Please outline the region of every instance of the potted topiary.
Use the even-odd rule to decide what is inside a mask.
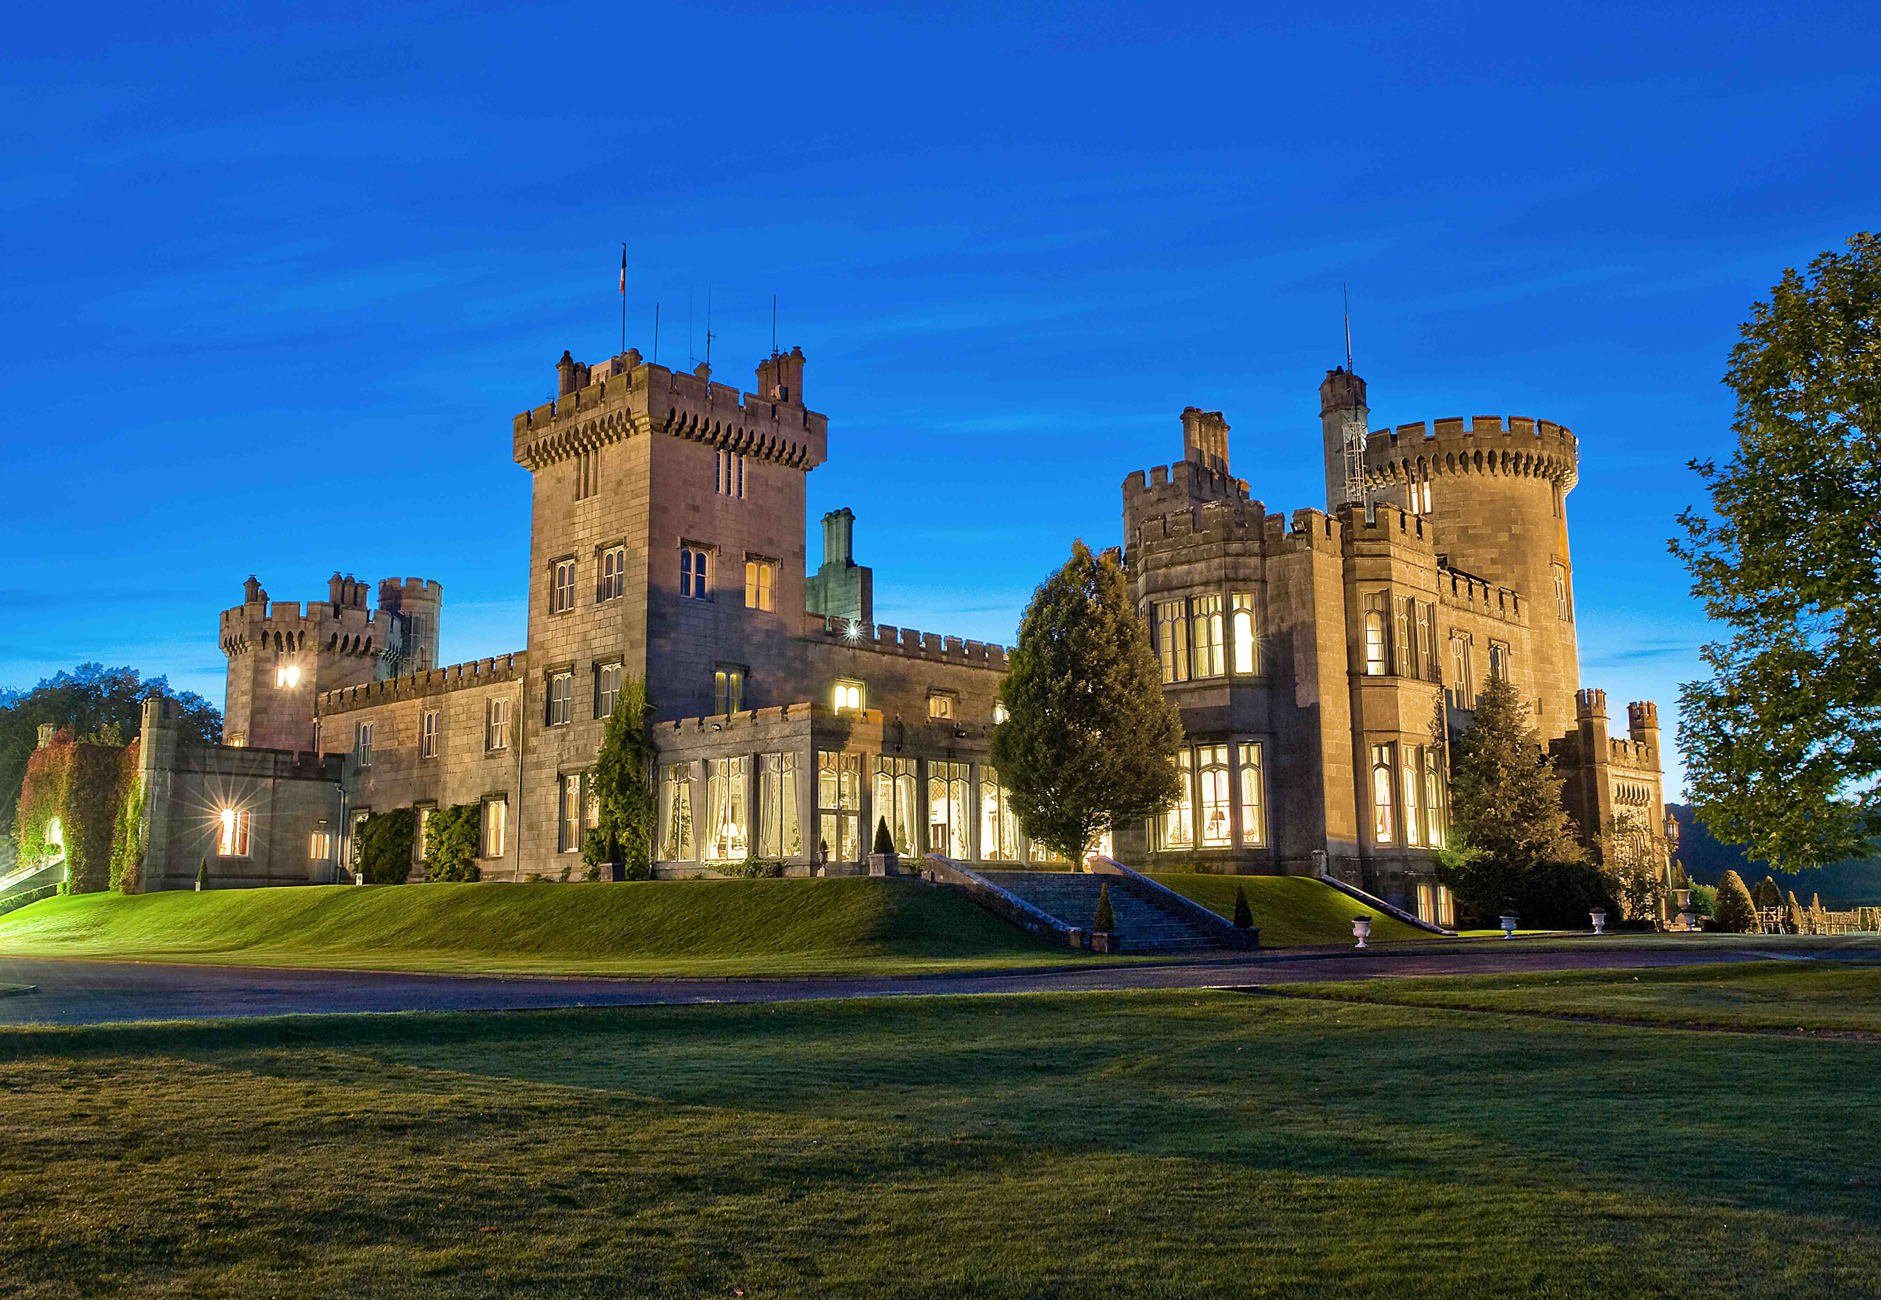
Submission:
[[[198,870],[195,877],[194,888],[196,892],[201,892],[209,888],[209,858],[205,855],[200,859]]]
[[[1104,882],[1101,886],[1092,924],[1091,947],[1094,952],[1113,953],[1120,951],[1122,938],[1115,932],[1114,914],[1108,891],[1108,883]]]
[[[874,876],[891,876],[899,874],[899,862],[893,838],[887,826],[885,818],[879,818],[869,858],[869,875]]]
[[[1250,905],[1243,885],[1237,884],[1233,909],[1233,925],[1239,930],[1248,930],[1254,928]]]

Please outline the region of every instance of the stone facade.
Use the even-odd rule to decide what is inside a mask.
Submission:
[[[315,750],[337,765],[344,829],[366,811],[479,802],[486,808],[486,879],[579,874],[579,839],[594,822],[586,780],[615,690],[630,677],[646,680],[659,759],[659,870],[678,875],[760,858],[799,873],[860,871],[878,818],[907,855],[933,851],[984,862],[1035,857],[987,760],[1007,654],[998,646],[873,624],[873,575],[855,561],[852,511],[824,516],[820,566],[808,566],[805,479],[827,456],[827,418],[805,406],[802,352],[765,357],[751,392],[649,363],[633,350],[591,367],[563,354],[554,400],[512,419],[513,459],[530,474],[532,499],[528,644],[511,655],[437,667],[437,584],[388,578],[369,612],[363,583],[335,574],[325,603],[271,604],[255,579],[222,621],[231,738],[275,751]],[[1449,916],[1431,861],[1447,830],[1447,746],[1490,674],[1519,687],[1569,778],[1567,800],[1593,840],[1620,823],[1664,848],[1657,721],[1651,704],[1631,705],[1629,740],[1607,737],[1604,694],[1579,689],[1565,507],[1578,464],[1573,434],[1547,422],[1481,417],[1367,433],[1364,380],[1339,369],[1320,388],[1329,509],[1270,515],[1230,470],[1228,421],[1217,411],[1184,410],[1182,459],[1125,480],[1123,561],[1188,734],[1182,803],[1148,825],[1118,827],[1112,848],[1128,862],[1246,872],[1329,872],[1439,921]]]

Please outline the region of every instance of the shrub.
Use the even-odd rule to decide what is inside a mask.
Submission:
[[[1799,935],[1808,933],[1808,922],[1803,910],[1793,890],[1787,894],[1784,915],[1784,932],[1788,934]]]
[[[1100,891],[1093,920],[1093,931],[1099,933],[1113,933],[1115,928],[1114,915],[1108,889],[1108,883],[1104,882],[1100,887]]]
[[[357,831],[356,856],[361,877],[368,884],[398,884],[408,880],[413,865],[418,815],[413,809],[405,808],[367,815]]]
[[[198,870],[195,877],[195,885],[197,890],[207,890],[210,886],[209,859],[205,854],[200,860]]]
[[[1760,928],[1755,901],[1739,875],[1733,870],[1726,869],[1716,889],[1716,900],[1712,914],[1716,928],[1730,933],[1756,933]]]
[[[786,863],[779,861],[769,861],[748,857],[738,862],[721,862],[712,865],[720,874],[730,877],[748,879],[782,878],[785,874]]]
[[[1233,923],[1236,928],[1245,930],[1253,928],[1253,921],[1250,905],[1243,885],[1237,884],[1234,901],[1233,914]]]
[[[884,816],[878,819],[871,850],[871,854],[881,856],[891,855],[895,853],[895,846]]]
[[[597,827],[588,829],[583,835],[581,843],[581,854],[584,865],[584,879],[590,881],[603,880],[604,868],[615,864],[614,848],[609,836]]]
[[[1781,890],[1773,876],[1768,875],[1756,886],[1754,897],[1757,908],[1770,910],[1783,908],[1783,898]]]
[[[1714,918],[1718,895],[1718,887],[1694,883],[1689,886],[1693,911],[1705,917]]]
[[[472,882],[480,879],[480,869],[476,861],[481,831],[481,808],[476,802],[435,809],[427,820],[424,847],[427,880],[438,882]]]

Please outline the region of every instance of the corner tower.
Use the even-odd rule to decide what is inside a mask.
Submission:
[[[367,607],[368,584],[335,572],[329,580],[328,600],[321,602],[272,602],[253,574],[245,582],[243,603],[221,613],[219,643],[228,661],[224,711],[226,744],[298,751],[315,750],[315,701],[322,692],[372,681],[376,675],[384,626]]]

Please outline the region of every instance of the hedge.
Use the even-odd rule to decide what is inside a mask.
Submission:
[[[414,859],[417,819],[414,809],[406,808],[368,815],[357,831],[356,856],[361,876],[367,884],[403,884],[409,877]]]

